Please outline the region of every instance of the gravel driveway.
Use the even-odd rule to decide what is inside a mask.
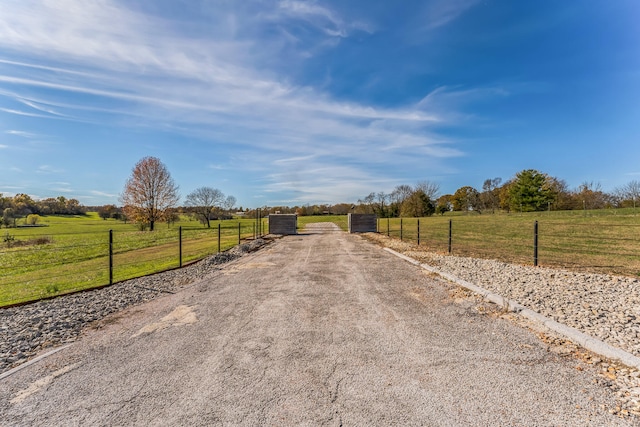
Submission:
[[[180,291],[128,309],[96,323],[77,343],[0,381],[0,425],[461,425],[484,426],[507,425],[565,425],[574,426],[633,425],[634,419],[622,419],[607,413],[616,400],[610,390],[597,384],[593,368],[553,352],[532,333],[496,316],[482,314],[473,300],[455,297],[457,289],[354,235],[333,231],[325,224],[304,234],[285,237],[266,247],[230,263],[215,274]]]

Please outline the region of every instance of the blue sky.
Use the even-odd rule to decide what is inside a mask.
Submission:
[[[536,1],[490,0],[354,1],[112,0],[3,0],[0,4],[0,194],[26,193],[38,198],[57,196],[74,197],[86,205],[115,204],[135,163],[145,156],[155,156],[165,163],[184,196],[198,187],[210,186],[234,196],[243,207],[353,202],[373,191],[391,192],[396,185],[429,181],[439,183],[443,195],[467,184],[480,189],[485,178],[501,177],[505,181],[523,169],[533,168],[565,180],[572,189],[586,181],[598,183],[607,191],[640,178],[640,2],[634,0]]]

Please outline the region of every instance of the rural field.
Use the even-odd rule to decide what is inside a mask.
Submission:
[[[116,282],[165,270],[180,267],[180,251],[183,265],[232,247],[243,239],[254,238],[257,222],[253,219],[237,219],[213,222],[209,230],[198,222],[185,217],[170,226],[159,224],[155,232],[139,231],[135,224],[100,219],[95,212],[79,216],[43,216],[41,227],[1,229],[0,234],[0,307],[109,284],[109,230],[113,230],[113,258],[112,281]],[[382,218],[378,220],[378,232],[417,243],[427,251],[449,253],[449,226],[451,222],[451,253],[455,255],[494,259],[521,264],[533,264],[534,221],[538,221],[539,265],[577,270],[619,274],[637,277],[640,273],[640,215],[632,209],[612,209],[608,210],[521,213],[471,214],[454,213],[424,218]],[[298,219],[299,229],[312,222],[334,222],[346,231],[347,216],[305,216]],[[263,234],[268,232],[268,222],[265,218],[262,227]],[[182,229],[182,251],[179,242],[179,229]]]
[[[33,227],[2,229],[0,245],[0,306],[4,306],[48,297],[75,291],[109,284],[109,231],[112,230],[113,282],[120,281],[178,267],[180,263],[179,231],[182,227],[182,265],[233,247],[242,239],[253,238],[256,232],[256,220],[250,219],[215,221],[209,229],[205,228],[197,221],[185,217],[170,226],[161,223],[154,232],[139,231],[137,225],[111,219],[103,220],[95,212],[86,215],[68,216],[42,216],[41,226]],[[220,224],[220,240],[218,240],[218,224]],[[266,231],[267,221],[263,220],[263,225]]]
[[[633,276],[640,276],[640,216],[635,209],[604,209],[589,211],[562,211],[519,213],[473,214],[451,213],[444,216],[435,216],[427,218],[378,219],[379,232],[414,243],[418,243],[418,221],[420,226],[420,246],[432,252],[449,253],[449,225],[451,221],[451,255],[493,259],[513,263],[534,265],[534,223],[538,221],[538,265],[582,271]]]

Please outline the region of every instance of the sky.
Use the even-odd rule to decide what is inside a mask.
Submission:
[[[200,187],[212,187],[236,198],[240,207],[352,203],[372,192],[391,192],[398,184],[439,183],[441,195],[469,185],[481,190],[484,179],[500,177],[504,182],[523,169],[535,169],[566,181],[570,189],[591,181],[610,191],[640,177],[640,4],[637,0],[531,1],[495,0],[312,1],[290,0],[1,0],[0,5],[0,193],[9,196],[24,192],[37,199],[60,196],[77,199],[85,205],[119,204],[119,196],[136,162],[149,155],[164,162],[183,197]]]

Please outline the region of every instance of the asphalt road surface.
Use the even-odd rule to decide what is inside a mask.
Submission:
[[[499,317],[482,314],[470,300],[455,300],[451,295],[453,287],[356,236],[332,230],[332,226],[321,225],[305,234],[285,237],[224,267],[217,275],[177,293],[125,311],[96,324],[77,343],[0,381],[0,426],[9,425],[307,425],[352,426],[390,425],[461,426],[633,425],[608,413],[600,405],[615,405],[611,391],[594,383],[594,371],[576,369],[577,360],[551,353],[534,334]]]

